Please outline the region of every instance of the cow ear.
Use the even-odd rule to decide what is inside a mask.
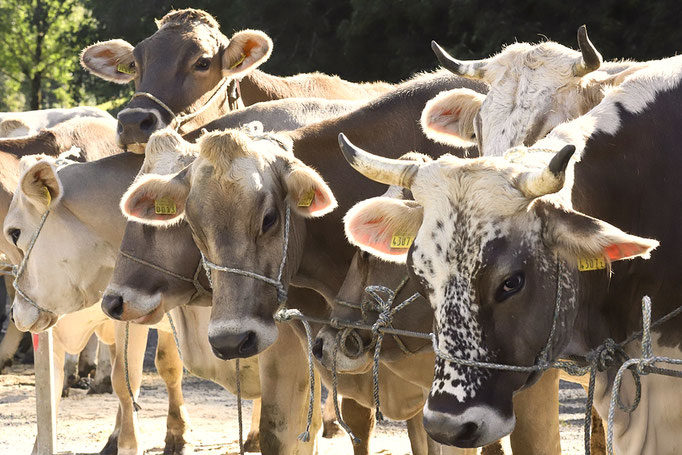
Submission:
[[[534,202],[535,209],[543,223],[543,237],[545,244],[570,261],[577,261],[583,259],[598,259],[605,258],[608,262],[638,257],[649,258],[651,251],[659,245],[658,241],[628,234],[614,226],[605,222],[573,210],[558,206],[546,200],[539,199]]]
[[[486,96],[469,89],[455,89],[442,92],[427,103],[422,113],[421,122],[422,128],[427,137],[437,142],[459,147],[465,147],[476,144],[474,129],[474,121]]]
[[[93,74],[105,80],[120,84],[125,84],[133,80],[135,75],[133,52],[134,47],[126,41],[120,39],[116,39],[98,43],[85,48],[80,55],[81,66]]]
[[[142,176],[136,181],[131,186],[122,197],[120,206],[124,216],[130,220],[153,226],[166,227],[174,224],[183,219],[187,199],[191,188],[190,165],[178,173],[164,176],[151,174]]]
[[[287,192],[287,199],[290,206],[301,216],[308,218],[320,217],[334,210],[338,204],[330,188],[316,171],[301,162],[296,161],[285,171],[284,182]]]
[[[61,197],[63,193],[63,188],[58,176],[56,168],[52,162],[42,156],[32,156],[22,159],[21,166],[25,170],[20,179],[20,187],[21,191],[36,208],[41,212],[46,210],[58,201]]]
[[[222,61],[222,72],[224,77],[242,77],[247,73],[258,67],[270,57],[273,46],[272,40],[264,33],[260,31],[250,30],[244,30],[233,35],[228,45],[223,54]]]
[[[416,201],[394,199],[389,197],[376,197],[358,203],[345,215],[344,222],[346,235],[350,243],[357,246],[361,249],[390,262],[405,263],[409,249],[417,235],[423,219],[423,209]]]

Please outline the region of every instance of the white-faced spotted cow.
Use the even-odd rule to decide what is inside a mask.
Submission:
[[[270,57],[273,45],[271,39],[262,31],[246,30],[237,32],[229,39],[222,33],[216,20],[203,10],[185,9],[170,12],[157,22],[158,30],[152,35],[134,46],[120,39],[97,43],[85,49],[81,56],[81,64],[95,75],[112,82],[122,84],[134,82],[136,93],[126,107],[118,115],[118,142],[122,147],[146,143],[153,132],[169,125],[185,133],[194,130],[234,109],[264,101],[296,97],[317,97],[329,99],[370,99],[393,89],[389,83],[350,83],[335,76],[313,73],[281,78],[255,70]],[[140,147],[130,147],[137,152]]]
[[[610,338],[619,343],[641,328],[641,296],[652,296],[654,321],[679,306],[682,265],[679,255],[681,214],[682,198],[677,186],[680,179],[678,123],[682,120],[682,57],[658,61],[632,75],[587,114],[558,127],[531,148],[520,147],[507,156],[464,161],[448,155],[432,163],[411,164],[370,155],[343,140],[341,145],[351,165],[370,178],[410,188],[418,205],[377,198],[358,203],[346,216],[346,230],[352,242],[388,260],[407,262],[414,278],[420,282],[434,309],[437,346],[445,357],[520,366],[534,365],[547,345],[554,316],[558,319],[548,360],[570,355],[584,356]],[[513,393],[534,380],[536,375],[465,366],[439,358],[425,412],[426,430],[438,441],[467,447],[480,446],[509,432],[515,425],[510,401]],[[615,412],[615,449],[618,454],[643,454],[678,453],[682,448],[679,429],[682,424],[682,383],[677,379],[655,374],[641,377],[642,399],[634,413]],[[679,317],[654,328],[652,336],[655,354],[682,358]],[[607,412],[616,364],[596,376],[595,406],[603,417]],[[395,231],[415,238],[409,253],[390,249],[390,237]],[[631,406],[635,395],[633,379],[625,377],[620,400]],[[622,347],[628,356],[641,357],[638,341]],[[579,270],[578,261],[601,260],[603,265]]]
[[[432,47],[442,65],[457,75],[485,82],[491,87],[487,95],[464,89],[457,89],[442,93],[428,103],[422,115],[422,123],[425,133],[434,140],[457,146],[477,142],[482,156],[501,156],[509,147],[533,144],[562,122],[573,119],[585,113],[600,102],[608,90],[620,84],[627,77],[648,64],[635,62],[602,62],[602,57],[589,40],[585,25],[578,29],[579,52],[550,41],[537,44],[515,43],[508,46],[498,54],[486,59],[473,61],[457,61],[433,41]]]

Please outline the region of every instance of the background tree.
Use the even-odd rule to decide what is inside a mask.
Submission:
[[[0,48],[0,71],[4,75],[6,89],[18,89],[25,95],[26,103],[32,109],[38,109],[53,105],[68,105],[73,103],[78,89],[73,86],[73,73],[77,68],[76,56],[81,46],[79,39],[84,36],[83,31],[92,28],[94,24],[89,11],[78,0],[1,0],[0,5],[0,40],[3,44]]]

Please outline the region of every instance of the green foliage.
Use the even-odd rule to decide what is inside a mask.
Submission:
[[[333,2],[326,0],[146,0],[0,0],[0,93],[0,110],[28,108],[36,103],[35,78],[40,76],[39,107],[103,103],[128,97],[132,94],[132,86],[121,86],[101,81],[78,67],[78,54],[82,48],[98,40],[123,38],[134,45],[157,30],[154,21],[171,10],[189,7],[204,9],[217,17],[226,36],[245,28],[261,29],[273,38],[275,48],[271,59],[262,66],[264,70],[274,74],[285,75],[314,71],[336,74],[353,81],[373,80],[400,81],[417,72],[435,68],[437,63],[430,49],[430,40],[435,39],[460,59],[483,58],[499,51],[504,45],[517,41],[537,42],[548,38],[576,49],[576,32],[579,25],[586,23],[591,39],[606,59],[628,58],[646,60],[676,55],[682,42],[682,11],[677,0],[605,0],[598,2],[583,0],[566,1],[552,0],[340,0]],[[40,44],[41,54],[36,56]]]

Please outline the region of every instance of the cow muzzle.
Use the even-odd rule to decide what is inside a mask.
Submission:
[[[59,319],[57,315],[52,315],[37,309],[22,300],[20,296],[16,296],[10,311],[10,319],[20,331],[38,333],[46,330],[55,325]]]
[[[463,448],[473,448],[482,447],[492,443],[511,433],[515,425],[515,418],[513,414],[508,418],[490,406],[484,405],[478,405],[470,407],[460,414],[452,414],[430,408],[430,397],[424,408],[423,415],[423,421],[427,434],[438,443]]]
[[[126,108],[117,115],[118,122],[117,129],[117,142],[119,146],[124,147],[130,146],[134,144],[146,144],[153,133],[158,130],[166,126],[159,113],[155,109],[137,108]],[[131,150],[137,152],[140,150]],[[144,153],[143,149],[140,153]]]
[[[250,357],[258,354],[266,349],[276,341],[278,334],[278,330],[274,323],[271,324],[255,319],[250,318],[246,320],[230,320],[223,323],[217,323],[212,321],[209,323],[208,334],[209,342],[216,357],[225,360]]]
[[[360,335],[357,330],[347,328],[340,331],[329,326],[325,326],[318,334],[313,344],[313,354],[318,362],[330,371],[333,369],[334,355],[336,355],[336,370],[341,373],[356,374],[367,372],[371,368],[372,362],[372,357],[368,346]]]
[[[107,290],[102,298],[101,306],[104,313],[109,317],[116,320],[125,321],[131,321],[140,324],[155,324],[161,321],[165,312],[163,302],[161,295],[157,293],[150,295],[141,295],[126,287],[114,287],[110,286]]]

